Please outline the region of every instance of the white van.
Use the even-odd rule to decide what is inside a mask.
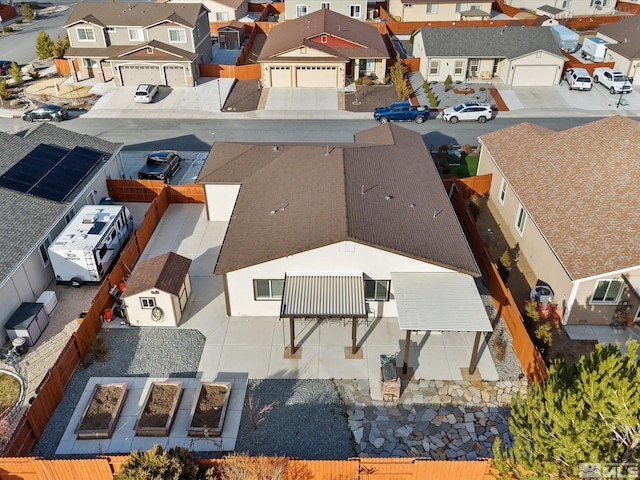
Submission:
[[[579,90],[590,91],[592,87],[592,80],[587,70],[583,68],[576,68],[572,69],[568,69],[565,74],[565,79],[567,82],[570,90]]]

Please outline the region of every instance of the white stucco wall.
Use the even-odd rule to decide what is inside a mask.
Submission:
[[[381,280],[391,280],[391,272],[447,272],[451,270],[353,242],[348,241],[334,244],[228,273],[227,278],[230,312],[232,316],[279,316],[280,300],[254,300],[253,279],[284,279],[286,275],[360,275],[364,274],[366,279]],[[393,282],[389,302],[368,302],[378,316],[398,316],[393,294]]]
[[[205,192],[208,216],[208,220],[213,221],[221,221],[228,222],[233,211],[240,188],[240,185],[217,185],[207,184],[205,187]]]

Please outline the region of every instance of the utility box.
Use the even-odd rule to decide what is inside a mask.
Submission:
[[[395,356],[381,355],[381,363],[382,397],[384,401],[397,402],[400,397],[401,384],[400,379],[397,374],[395,359]]]
[[[605,61],[605,57],[607,50],[607,42],[601,38],[595,37],[586,37],[583,42],[581,53],[582,58],[590,60],[597,63]]]

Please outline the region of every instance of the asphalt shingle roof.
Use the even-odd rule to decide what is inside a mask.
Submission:
[[[634,238],[635,225],[634,214],[640,210],[637,181],[640,176],[640,124],[633,119],[615,116],[558,132],[555,132],[526,122],[480,136],[480,143],[487,149],[504,176],[572,279],[577,280],[640,265],[640,245]]]
[[[612,38],[621,43],[626,43],[628,42],[633,43],[640,42],[640,15],[633,15],[618,21],[597,27],[597,31],[607,36]]]
[[[29,253],[39,245],[42,240],[67,212],[85,185],[93,179],[92,171],[70,196],[67,202],[59,203],[6,188],[0,187],[0,286],[4,283]],[[77,146],[83,146],[103,152],[111,157],[120,150],[122,145],[109,142],[90,136],[76,133],[48,124],[39,124],[20,136],[0,132],[0,176],[4,173],[40,144],[54,145],[70,150]],[[102,168],[102,163],[95,168]]]
[[[545,27],[510,26],[506,27],[482,27],[420,28],[425,47],[425,56],[430,57],[503,57],[509,59],[517,58],[541,50],[562,58],[559,48],[549,28]]]
[[[178,295],[188,273],[192,260],[173,252],[168,252],[158,256],[141,261],[136,266],[131,276],[127,281],[123,296],[124,298],[155,288],[167,293]]]
[[[419,133],[394,125],[382,125],[356,135],[356,142],[348,145],[304,144],[255,144],[215,143],[198,179],[198,183],[242,184],[214,273],[220,274],[343,241],[352,241],[473,275],[479,275],[478,268],[445,191],[434,163]]]

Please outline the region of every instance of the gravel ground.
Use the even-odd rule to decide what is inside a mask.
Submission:
[[[90,377],[146,376],[153,377],[170,377],[195,378],[206,337],[196,330],[169,329],[123,329],[115,328],[107,331],[103,330],[99,334],[107,341],[108,351],[105,362],[93,362],[88,368],[80,364],[65,389],[65,395],[54,413],[41,438],[32,451],[32,456],[54,457],[57,446],[67,426]]]
[[[230,93],[227,98],[223,107],[225,111],[244,112],[257,110],[261,94],[261,89],[259,86],[258,80],[252,79],[253,80],[236,81]]]
[[[348,427],[346,411],[331,380],[306,380],[269,379],[249,381],[236,447],[236,452],[245,452],[251,455],[275,455],[307,459],[348,459],[354,455],[351,432]],[[261,415],[256,412],[275,401],[271,410]],[[257,408],[253,409],[249,407],[252,398]]]

